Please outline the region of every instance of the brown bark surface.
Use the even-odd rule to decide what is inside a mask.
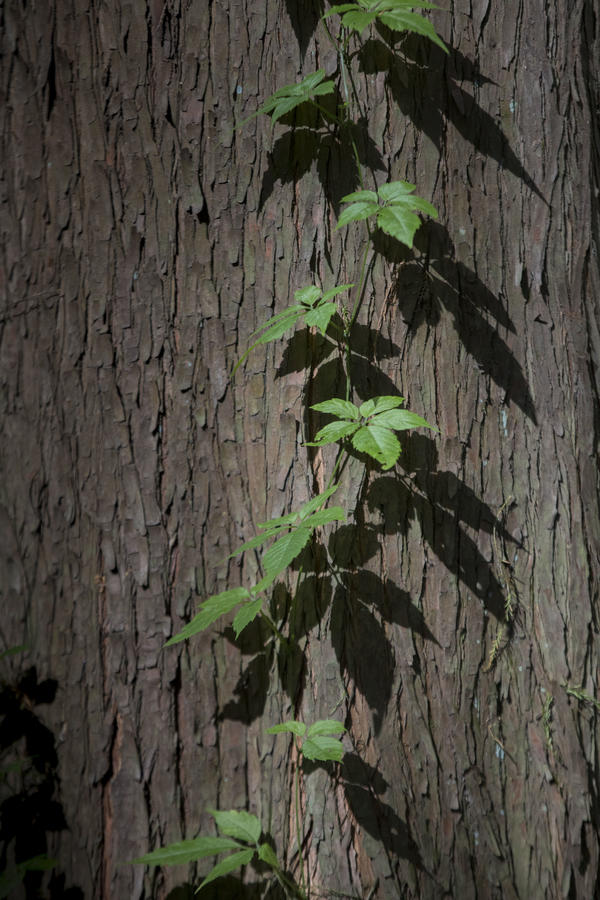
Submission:
[[[149,869],[118,864],[166,843],[212,829],[206,808],[246,808],[259,816],[292,874],[298,874],[292,802],[293,762],[285,740],[264,730],[284,718],[339,718],[349,727],[341,769],[315,767],[305,781],[306,857],[312,885],[369,898],[592,898],[600,885],[599,709],[567,693],[568,686],[598,697],[599,641],[598,364],[599,12],[596,0],[455,3],[433,16],[450,55],[414,37],[398,41],[394,54],[375,30],[352,62],[364,117],[356,133],[369,184],[405,178],[440,211],[420,229],[413,254],[377,236],[351,366],[357,398],[399,392],[442,433],[404,437],[401,464],[389,474],[352,458],[336,500],[349,510],[349,524],[320,541],[338,560],[337,580],[323,569],[323,550],[314,546],[290,625],[301,651],[286,656],[256,626],[236,642],[224,623],[178,648],[161,649],[207,595],[251,581],[257,560],[221,561],[267,518],[292,510],[326,482],[335,454],[303,448],[321,422],[307,407],[344,391],[341,361],[307,332],[254,351],[233,382],[229,372],[256,328],[306,284],[356,282],[363,231],[334,230],[341,196],[360,186],[346,147],[309,112],[272,127],[264,116],[235,133],[232,126],[278,88],[321,66],[334,73],[337,55],[317,27],[316,1],[6,2],[3,7],[1,80],[2,234],[0,525],[2,640],[31,649],[1,662],[6,680],[30,665],[59,689],[38,714],[55,738],[64,827],[48,837],[66,884],[89,898],[180,898],[205,870]],[[510,599],[517,610],[493,666],[488,663]],[[213,896],[253,896],[230,878]],[[281,610],[291,601],[282,585],[274,597]]]

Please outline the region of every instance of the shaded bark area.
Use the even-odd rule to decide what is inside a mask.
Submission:
[[[406,436],[401,464],[390,474],[351,458],[337,498],[356,518],[307,554],[297,599],[281,585],[273,598],[300,642],[296,654],[277,650],[257,625],[238,641],[224,624],[179,649],[161,650],[204,596],[253,579],[257,560],[222,561],[262,521],[295,508],[326,482],[334,454],[302,448],[320,423],[308,406],[345,389],[338,351],[306,332],[254,352],[233,382],[228,374],[256,328],[316,277],[327,286],[356,280],[363,232],[334,229],[341,198],[360,184],[341,137],[304,109],[275,126],[259,118],[235,133],[232,127],[276,89],[319,67],[335,72],[337,55],[327,41],[316,42],[317,4],[213,0],[122,4],[72,2],[4,5],[1,81],[3,307],[0,313],[3,433],[0,494],[3,641],[31,646],[24,662],[58,684],[55,700],[38,714],[55,737],[64,828],[50,837],[49,850],[84,897],[175,898],[200,874],[117,865],[149,849],[212,828],[206,807],[247,808],[260,817],[291,873],[298,874],[292,798],[294,762],[283,739],[265,735],[266,727],[289,717],[344,719],[348,752],[339,771],[316,766],[305,778],[303,802],[310,883],[373,898],[592,897],[599,884],[598,711],[566,688],[597,695],[600,514],[598,506],[598,58],[598,5],[580,2],[455,5],[435,22],[451,49],[448,57],[415,38],[401,39],[392,53],[389,32],[374,32],[351,63],[360,98],[355,136],[370,184],[406,178],[440,210],[418,233],[414,255],[376,234],[363,312],[354,333],[351,369],[357,397],[399,392],[442,433]],[[253,896],[229,878],[214,896]],[[508,599],[516,613],[499,638]],[[324,570],[324,550],[335,560],[336,578]]]

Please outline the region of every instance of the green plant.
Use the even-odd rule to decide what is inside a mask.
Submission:
[[[352,43],[360,47],[361,34],[373,24],[424,36],[446,51],[431,22],[412,10],[427,10],[434,7],[423,0],[360,0],[333,6],[321,17],[328,37],[334,45],[339,63],[337,74],[328,78],[323,68],[277,90],[253,114],[237,124],[236,129],[262,114],[269,116],[274,124],[304,104],[318,111],[318,126],[337,131],[353,156],[361,188],[345,196],[335,231],[364,223],[366,241],[354,282],[324,288],[313,284],[296,290],[291,304],[262,323],[252,334],[250,344],[233,368],[233,376],[256,347],[279,339],[301,323],[337,344],[346,379],[345,398],[333,397],[311,405],[314,411],[335,417],[304,444],[315,449],[337,442],[340,446],[324,490],[297,510],[258,525],[260,531],[226,558],[257,550],[261,576],[254,586],[234,588],[208,597],[192,620],[166,643],[171,646],[206,629],[224,615],[234,612],[233,626],[236,636],[259,616],[276,636],[292,644],[295,636],[285,612],[279,617],[268,605],[267,595],[278,578],[297,560],[320,528],[347,519],[343,507],[328,505],[338,487],[346,459],[352,451],[367,455],[385,470],[394,468],[402,449],[396,433],[420,427],[438,431],[421,416],[403,408],[404,400],[401,396],[375,396],[357,405],[351,400],[357,389],[352,377],[352,352],[355,328],[365,293],[367,275],[376,251],[372,240],[377,228],[410,249],[423,214],[437,219],[437,212],[431,203],[415,194],[415,185],[399,180],[367,188],[356,140],[357,123],[352,121],[352,112],[361,106],[350,68]],[[138,858],[135,862],[153,865],[171,865],[229,852],[211,871],[199,887],[257,858],[269,866],[286,892],[307,898],[311,894],[304,877],[300,777],[303,761],[341,762],[344,746],[336,736],[345,731],[340,722],[322,719],[309,726],[294,719],[269,728],[270,734],[291,733],[295,752],[294,802],[301,886],[299,890],[285,875],[270,844],[260,841],[262,829],[258,819],[246,812],[212,812],[222,836],[180,842]],[[332,16],[340,21],[338,36],[331,34]],[[295,596],[303,576],[303,566],[299,565]],[[325,106],[319,100],[330,97]]]

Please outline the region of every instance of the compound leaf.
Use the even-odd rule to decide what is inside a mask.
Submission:
[[[294,530],[278,539],[265,553],[263,559],[263,564],[266,575],[270,578],[274,578],[287,568],[305,547],[311,536],[311,529],[300,525]]]
[[[380,425],[398,431],[404,430],[417,427],[426,427],[432,430],[438,430],[433,427],[422,417],[414,413],[407,410],[392,409],[372,416],[369,423],[370,426]]]
[[[321,303],[316,307],[305,314],[305,324],[310,327],[316,327],[324,337],[331,319],[336,312],[337,308],[335,303],[330,302],[328,303]]]
[[[306,442],[306,446],[321,446],[336,442],[354,433],[360,427],[358,422],[336,421],[323,427],[317,434],[314,442]]]
[[[396,462],[400,455],[401,449],[399,442],[391,430],[380,426],[368,426],[361,427],[352,438],[353,445],[357,451],[366,453],[382,464],[384,470],[390,469]]]
[[[402,405],[405,398],[394,396],[381,396],[366,401],[359,407],[359,412],[362,417],[366,418],[377,412],[381,412],[389,409],[393,409]]]
[[[276,869],[280,868],[277,857],[273,850],[269,844],[263,843],[258,847],[258,854],[259,858],[272,868]]]

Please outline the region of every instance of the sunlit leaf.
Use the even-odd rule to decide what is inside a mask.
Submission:
[[[314,442],[306,442],[306,446],[321,446],[338,441],[353,434],[360,426],[358,422],[336,421],[325,426],[317,432]]]
[[[337,308],[335,303],[322,303],[305,314],[305,324],[310,327],[316,327],[324,337],[333,315],[337,312]]]
[[[369,423],[370,426],[379,425],[398,431],[419,427],[426,427],[432,430],[438,430],[433,427],[422,417],[414,413],[407,410],[392,409],[372,416]]]
[[[346,517],[345,511],[340,506],[336,506],[328,509],[321,510],[315,513],[303,521],[306,527],[313,529],[335,521],[345,521]]]
[[[246,626],[256,619],[262,609],[263,599],[260,597],[252,601],[248,601],[242,604],[235,617],[233,623],[233,628],[237,638]]]
[[[296,300],[297,300],[304,305],[313,306],[317,300],[321,297],[321,290],[315,286],[307,286],[296,291],[294,295]]]
[[[271,727],[267,730],[267,734],[292,733],[300,737],[304,736],[306,732],[306,725],[303,723],[295,720],[291,720]]]
[[[255,816],[243,810],[239,811],[235,810],[217,810],[210,809],[206,810],[214,817],[218,828],[224,835],[251,843],[257,843],[260,838],[262,827],[259,819]]]
[[[311,409],[324,413],[328,413],[344,419],[353,420],[359,420],[359,409],[352,402],[338,398],[334,398],[313,405]]]
[[[132,863],[153,866],[167,866],[188,864],[197,860],[216,855],[226,850],[237,849],[240,845],[228,837],[207,836],[173,843],[133,860]]]
[[[317,736],[304,740],[302,747],[302,752],[306,759],[324,761],[341,761],[344,751],[342,743],[338,740],[327,736]]]
[[[359,407],[359,412],[362,417],[366,418],[374,413],[396,408],[403,404],[405,398],[394,396],[381,396],[366,401]]]
[[[310,725],[307,732],[307,737],[311,738],[317,735],[328,735],[344,733],[346,730],[344,726],[338,720],[318,720]]]
[[[263,566],[268,576],[275,577],[288,567],[304,548],[309,541],[312,533],[310,528],[299,526],[294,530],[278,539],[265,553],[263,559]]]
[[[166,647],[178,643],[204,630],[219,618],[233,609],[241,602],[251,596],[248,590],[244,588],[235,588],[210,597],[202,605],[199,613],[178,633],[166,642]]]
[[[381,463],[383,468],[387,470],[393,466],[400,455],[401,449],[399,442],[392,431],[386,428],[375,426],[364,426],[352,437],[352,443],[357,451],[366,453]]]

